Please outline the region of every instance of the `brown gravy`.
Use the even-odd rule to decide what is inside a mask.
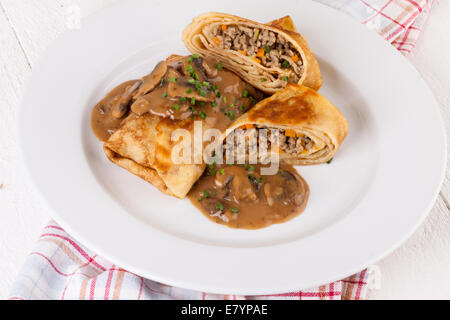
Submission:
[[[264,94],[242,80],[238,76],[222,67],[221,63],[194,55],[185,57],[171,56],[168,60],[160,62],[151,73],[140,80],[133,80],[120,84],[105,96],[93,109],[91,115],[91,128],[100,141],[106,141],[128,118],[150,113],[162,118],[166,121],[179,123],[179,120],[202,120],[208,128],[216,128],[223,132],[236,119],[251,108],[256,103],[264,98]],[[261,165],[211,165],[190,191],[188,198],[203,214],[213,221],[233,228],[256,229],[287,221],[300,214],[305,208],[309,195],[308,185],[292,166],[280,165],[280,170],[277,174],[269,176],[259,176]]]
[[[140,80],[132,80],[119,85],[106,95],[93,109],[91,115],[91,128],[100,141],[106,141],[121,125],[129,115],[139,116],[148,113],[170,120],[181,120],[188,119],[205,121],[208,128],[214,128],[224,131],[231,122],[247,111],[256,103],[264,98],[264,94],[245,82],[232,72],[224,69],[220,63],[209,59],[203,59],[194,55],[183,57],[172,57],[166,61],[161,61],[150,74],[145,76]]]
[[[209,168],[191,190],[188,196],[190,200],[206,217],[215,222],[232,228],[251,229],[263,228],[273,224],[285,222],[304,212],[309,195],[309,187],[305,181],[291,165],[280,165],[280,169],[277,174],[260,176],[260,165],[210,165]]]
[[[236,119],[264,97],[262,93],[256,90],[233,73],[223,68],[216,61],[193,56],[188,56],[173,60],[167,64],[167,72],[161,79],[161,83],[148,93],[137,98],[131,107],[131,112],[141,115],[148,112],[158,116],[174,120],[191,118],[197,120],[203,120],[207,123],[209,128],[214,128],[224,131],[232,121]]]
[[[139,88],[140,82],[139,80],[132,80],[120,84],[111,91],[98,103],[93,107],[91,114],[91,127],[97,138],[101,141],[107,141],[111,134],[121,126],[123,120],[128,114],[128,105],[132,99],[132,94]]]

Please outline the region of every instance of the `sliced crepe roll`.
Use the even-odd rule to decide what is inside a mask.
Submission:
[[[317,90],[321,87],[322,81],[318,62],[311,51],[305,38],[296,32],[294,24],[289,16],[271,22],[267,24],[263,24],[228,14],[211,12],[198,16],[184,30],[182,37],[187,49],[202,56],[211,56],[222,62],[223,66],[237,73],[245,80],[254,86],[268,93],[273,93],[285,87],[289,83],[301,84]]]
[[[266,128],[270,135],[270,130],[278,129],[279,135],[279,143],[276,151],[279,155],[279,161],[294,165],[308,165],[324,163],[332,159],[335,155],[346,136],[348,131],[348,125],[347,121],[338,108],[317,92],[304,86],[289,83],[287,87],[255,105],[251,110],[236,120],[229,128],[223,138],[227,138],[239,131],[250,136],[255,134],[259,137],[258,131]],[[269,145],[268,153],[273,154]],[[257,138],[257,144],[262,140]],[[225,148],[227,148],[226,141],[224,140]],[[251,145],[248,149],[252,149]]]

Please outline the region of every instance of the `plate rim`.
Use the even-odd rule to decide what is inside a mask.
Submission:
[[[40,69],[40,64],[42,60],[58,41],[59,37],[47,50],[40,58],[33,69],[24,87],[23,95],[17,118],[19,123],[18,127],[20,158],[29,180],[45,204],[49,208],[53,218],[59,224],[71,235],[87,247],[97,252],[110,261],[117,261],[115,255],[104,250],[94,243],[87,239],[70,225],[66,221],[53,207],[48,199],[41,191],[38,185],[27,161],[32,160],[25,156],[26,152],[24,146],[24,142],[25,134],[22,127],[22,115],[24,111],[24,105],[33,78],[36,71]],[[330,278],[308,286],[316,286],[342,279],[355,273],[363,269],[386,256],[396,249],[410,237],[424,221],[438,197],[445,177],[447,158],[447,137],[445,133],[445,128],[438,104],[434,96],[422,77],[412,65],[408,65],[417,75],[428,95],[433,98],[434,110],[438,112],[439,125],[441,129],[444,146],[441,172],[439,175],[439,183],[433,192],[434,198],[430,199],[427,208],[421,215],[412,228],[393,244],[381,255],[376,256],[362,265],[356,266],[353,269]],[[197,285],[188,281],[182,282],[153,274],[150,279],[174,286],[215,293],[229,294],[231,291],[221,289],[207,288],[203,285]],[[274,294],[303,289],[293,284],[293,287],[287,288],[287,287],[274,290],[254,291],[242,290],[239,288],[233,289],[233,294],[253,295],[256,294]],[[85,19],[93,19],[106,11],[123,6],[128,2],[119,2],[88,17]],[[148,273],[138,267],[121,263],[127,270],[137,274],[147,275]],[[322,4],[314,2],[310,5],[323,7],[326,10],[332,10],[338,15],[343,15],[345,14]],[[366,35],[373,34],[373,37],[380,37],[367,29]],[[366,28],[353,20],[355,26],[357,25],[361,28]],[[392,48],[393,53],[402,57],[401,54]],[[61,39],[67,33],[63,33],[60,37]],[[352,18],[345,16],[349,20]],[[390,46],[387,42],[385,45]]]

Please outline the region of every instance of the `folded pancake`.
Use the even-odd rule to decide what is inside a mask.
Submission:
[[[294,24],[289,16],[264,24],[227,14],[213,12],[203,14],[195,18],[184,30],[182,38],[188,50],[201,56],[210,56],[222,62],[223,66],[237,73],[245,80],[257,88],[268,93],[273,93],[285,87],[289,83],[296,83],[318,90],[322,84],[322,80],[318,62],[308,46],[307,40],[296,31]]]
[[[171,140],[172,131],[181,128],[185,129],[192,134],[194,126],[193,120],[181,120],[175,121],[147,113],[139,117],[133,116],[126,120],[120,129],[113,133],[104,146],[104,150],[107,156],[111,161],[152,184],[162,192],[180,198],[184,198],[194,184],[202,174],[205,168],[205,164],[177,164],[172,161],[171,153],[175,145],[180,142]]]
[[[272,149],[279,154],[279,161],[294,165],[307,165],[325,163],[333,158],[348,133],[348,122],[338,109],[324,97],[315,91],[304,86],[289,83],[287,87],[255,105],[251,110],[236,120],[227,130],[225,148],[229,147],[229,137],[239,132],[251,136],[261,137],[260,129],[267,129],[269,137],[272,129],[278,129],[279,139],[277,148],[268,147],[268,155],[273,154]],[[259,144],[257,149],[261,149],[262,139],[257,137],[254,141]],[[252,150],[251,146],[246,150]]]
[[[109,93],[92,110],[91,122],[92,128],[99,140],[104,141],[104,152],[111,161],[154,185],[162,192],[183,199],[204,170],[205,165],[202,161],[201,152],[199,157],[194,154],[194,127],[200,123],[203,130],[215,128],[219,135],[226,130],[229,124],[244,113],[265,96],[232,72],[223,68],[215,69],[216,61],[202,58],[196,55],[184,57],[173,55],[159,63],[151,73],[139,80],[129,81],[118,86]],[[172,153],[177,151],[184,138],[172,141],[172,133],[178,129],[183,129],[190,139],[191,157],[181,162],[172,160]],[[200,135],[200,147],[202,143]]]

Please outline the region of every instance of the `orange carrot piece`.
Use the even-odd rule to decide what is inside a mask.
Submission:
[[[227,30],[227,25],[222,25],[221,28],[223,31]]]
[[[295,55],[291,57],[293,62],[295,62],[295,63],[299,61],[299,57],[296,55]]]
[[[262,57],[260,58],[264,57],[265,53],[264,49],[262,48],[260,49],[259,49],[256,55],[258,57]]]
[[[214,36],[213,41],[216,46],[219,46],[220,45],[220,41],[219,38],[215,37]]]
[[[288,137],[294,137],[296,136],[296,132],[295,131],[291,129],[287,129],[285,132],[285,135]]]

